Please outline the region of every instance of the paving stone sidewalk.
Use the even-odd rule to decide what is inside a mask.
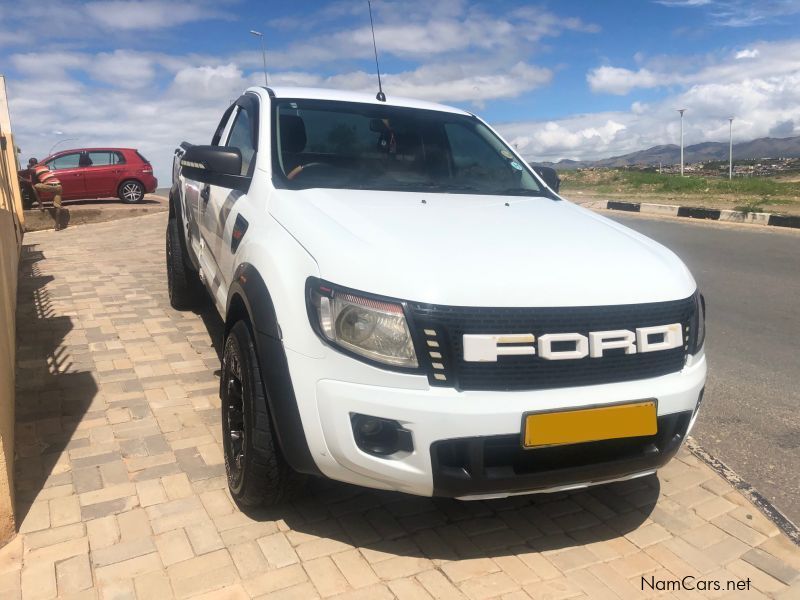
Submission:
[[[226,491],[219,427],[218,375],[221,322],[212,311],[180,313],[170,309],[164,282],[164,214],[27,235],[19,292],[16,468],[19,535],[0,551],[0,599],[183,598],[505,598],[800,598],[800,550],[726,482],[685,450],[656,476],[582,491],[469,503],[371,491],[332,482],[314,481],[304,499],[279,509],[244,514],[235,507]],[[656,586],[685,577],[721,582],[722,591],[656,591],[642,583],[643,578]],[[750,580],[749,592],[725,591],[726,582]]]

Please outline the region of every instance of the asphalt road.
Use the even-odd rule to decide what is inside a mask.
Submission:
[[[732,468],[796,523],[800,525],[800,231],[748,225],[728,225],[679,219],[655,219],[603,211],[606,215],[666,245],[682,258],[695,276],[707,302],[707,335],[706,346],[710,369],[702,410],[693,434],[702,446]]]

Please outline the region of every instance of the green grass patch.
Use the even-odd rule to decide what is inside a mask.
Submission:
[[[629,192],[651,193],[655,194],[726,195],[754,196],[763,199],[763,203],[776,203],[771,197],[800,197],[800,183],[782,181],[767,177],[743,177],[731,179],[663,174],[651,171],[634,171],[610,169],[611,170],[587,170],[561,173],[564,189],[595,189],[600,193]]]
[[[754,200],[742,205],[733,206],[735,210],[746,213],[754,213],[763,212],[763,207],[767,200],[762,198],[763,199]]]

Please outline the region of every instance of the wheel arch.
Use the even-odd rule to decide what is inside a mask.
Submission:
[[[175,218],[182,219],[182,212],[180,204],[179,191],[178,187],[174,184],[172,184],[168,197],[168,218]]]
[[[186,225],[184,221],[180,189],[177,185],[173,185],[169,192],[168,211],[168,219],[178,219],[180,236],[179,241],[185,257],[188,258],[188,265],[193,271],[198,272],[200,267],[199,261],[190,245],[186,241]],[[129,179],[123,180],[128,181]]]
[[[278,444],[285,459],[294,470],[302,473],[319,475],[320,472],[311,454],[303,427],[290,375],[278,319],[271,296],[263,279],[254,266],[243,262],[235,271],[229,288],[224,329],[224,340],[237,321],[244,319],[248,322],[255,341],[256,354],[264,383],[267,402]]]
[[[252,320],[243,296],[240,291],[234,291],[231,296],[228,305],[224,327],[224,339],[226,339],[236,322],[240,320],[244,320],[248,322],[252,329]]]
[[[236,269],[233,275],[229,289],[226,310],[225,336],[236,321],[230,322],[230,315],[247,316],[250,320],[254,331],[281,340],[281,335],[273,303],[265,282],[255,267],[249,263],[242,263]]]

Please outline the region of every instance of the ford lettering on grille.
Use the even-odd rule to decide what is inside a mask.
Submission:
[[[575,360],[587,357],[602,358],[605,350],[622,349],[625,354],[647,353],[677,348],[683,345],[682,328],[680,322],[671,324],[638,328],[634,331],[623,329],[591,332],[586,336],[579,333],[548,333],[537,338],[532,333],[516,334],[463,334],[463,352],[464,362],[495,362],[502,356],[537,355],[546,360]]]

